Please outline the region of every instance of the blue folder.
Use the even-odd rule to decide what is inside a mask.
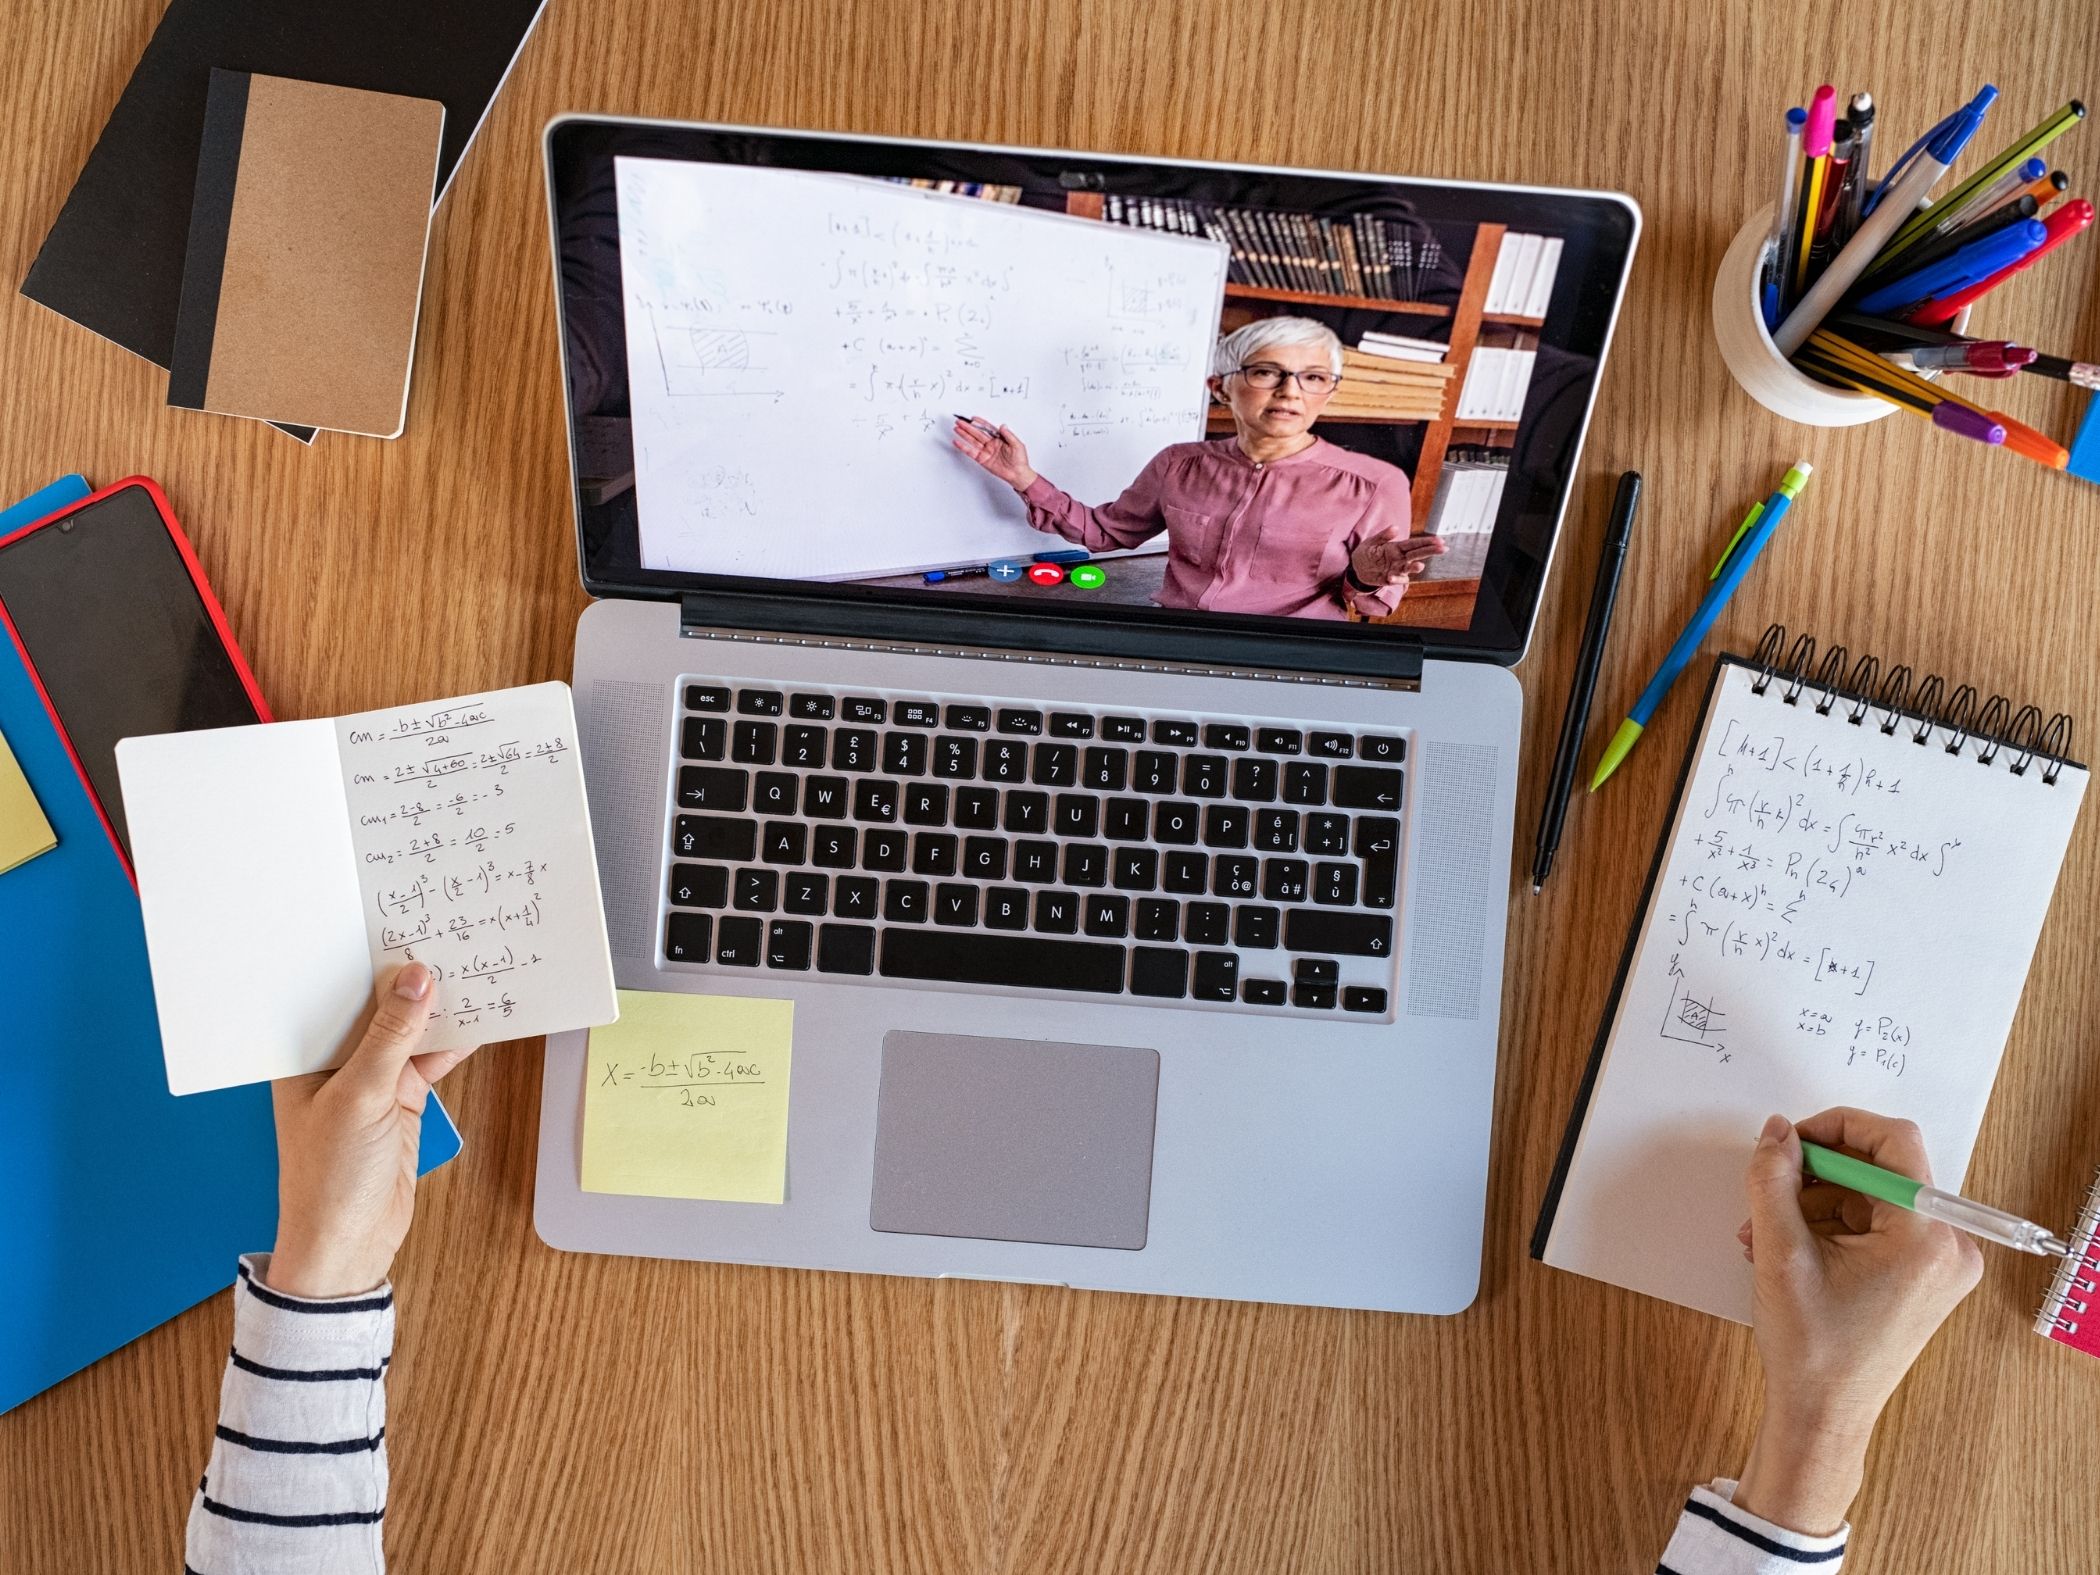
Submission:
[[[176,1098],[168,1093],[138,899],[13,645],[0,631],[0,727],[58,838],[58,846],[0,877],[0,1189],[0,1414],[233,1283],[237,1254],[270,1248],[276,1224],[276,1159],[270,1088],[254,1085]],[[74,475],[0,514],[0,536],[88,495],[88,484]],[[433,1096],[423,1125],[420,1167],[426,1172],[460,1152],[459,1134]]]

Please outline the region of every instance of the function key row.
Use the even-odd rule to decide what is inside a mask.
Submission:
[[[1189,720],[1112,715],[1097,718],[1089,713],[963,704],[938,705],[931,701],[909,700],[892,703],[881,698],[731,687],[712,683],[692,683],[684,689],[687,712],[769,718],[786,716],[803,721],[831,721],[923,728],[944,726],[951,731],[1085,739],[1099,737],[1115,743],[1144,743],[1238,753],[1297,755],[1398,764],[1405,759],[1405,741],[1397,736],[1371,735],[1360,738],[1344,733],[1228,723],[1199,724]]]

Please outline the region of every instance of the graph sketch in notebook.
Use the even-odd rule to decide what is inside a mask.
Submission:
[[[1796,1119],[1842,1103],[1915,1120],[1924,1131],[1936,1181],[1960,1187],[2087,780],[2082,768],[2014,770],[2016,752],[1973,737],[1949,753],[1949,733],[1840,698],[1821,714],[1813,687],[1786,704],[1782,679],[1757,692],[1758,670],[1726,665],[1703,726],[1543,1255],[1548,1263],[1746,1322],[1752,1279],[1735,1234],[1747,1211],[1741,1176],[1762,1121],[1775,1111]]]

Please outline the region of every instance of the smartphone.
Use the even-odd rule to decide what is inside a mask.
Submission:
[[[134,476],[0,539],[0,618],[21,653],[128,872],[132,861],[114,753],[123,737],[249,724],[272,720],[251,672],[165,496],[152,481]]]

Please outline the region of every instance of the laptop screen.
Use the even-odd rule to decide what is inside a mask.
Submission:
[[[1373,643],[1412,631],[1429,647],[1515,658],[1529,633],[1639,222],[1621,197],[1020,150],[585,119],[550,128],[548,153],[584,582],[599,594],[795,588],[798,595],[1253,633],[1290,631]]]

